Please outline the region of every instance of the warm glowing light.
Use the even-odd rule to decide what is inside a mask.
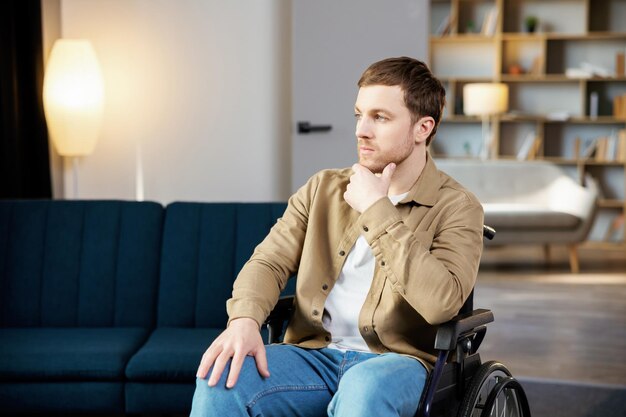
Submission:
[[[508,85],[500,83],[473,83],[464,85],[463,94],[463,110],[466,115],[474,115],[478,116],[499,114],[507,111],[508,107]]]
[[[104,90],[101,72],[95,52],[90,42],[86,40],[73,40],[63,39],[55,41],[46,69],[43,91],[44,107],[50,136],[59,154],[65,156],[80,156],[90,154],[94,149],[97,141],[102,119],[104,96]]]

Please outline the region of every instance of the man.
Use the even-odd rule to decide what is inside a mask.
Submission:
[[[426,149],[440,121],[445,101],[445,89],[422,62],[404,57],[383,60],[370,66],[361,77],[355,107],[358,162],[348,169],[321,171],[291,197],[287,209],[241,271],[234,285],[233,296],[227,303],[229,321],[227,329],[208,347],[198,369],[192,416],[414,416],[429,368],[433,361],[434,325],[447,321],[456,314],[473,288],[482,248],[483,211],[479,202],[456,182],[437,170]],[[289,277],[297,272],[296,308],[285,334],[285,344],[265,346],[258,330],[275,304]]]

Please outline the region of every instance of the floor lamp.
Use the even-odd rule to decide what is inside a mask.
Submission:
[[[73,198],[78,199],[78,158],[92,153],[96,144],[102,120],[104,96],[103,80],[95,52],[90,42],[86,40],[59,39],[55,42],[46,67],[43,90],[43,102],[49,134],[59,155],[72,162],[73,180]]]
[[[463,92],[463,110],[465,115],[472,116],[480,116],[482,121],[482,143],[479,155],[483,160],[495,157],[493,143],[493,127],[492,116],[506,112],[508,108],[508,85],[500,83],[472,83],[464,85]]]

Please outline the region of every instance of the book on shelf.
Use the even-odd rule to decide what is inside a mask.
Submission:
[[[604,236],[604,241],[609,242],[624,242],[624,214],[622,213],[615,216],[609,224]]]
[[[597,140],[596,138],[585,141],[584,145],[581,146],[581,152],[580,157],[583,159],[589,159],[593,157],[596,151],[597,147]]]
[[[626,129],[623,129],[618,132],[614,131],[608,136],[595,139],[595,155],[594,159],[599,162],[626,162]]]
[[[626,120],[626,94],[625,94],[618,96],[614,97],[613,102],[613,117],[617,119],[621,119]]]
[[[600,162],[606,162],[607,160],[607,151],[609,138],[607,137],[599,137],[601,138],[597,138],[596,142],[595,161]]]
[[[541,142],[534,131],[530,131],[524,138],[516,156],[516,159],[521,161],[526,160],[530,160],[534,159],[537,155]]]
[[[439,36],[443,36],[449,34],[450,34],[451,28],[451,20],[450,15],[447,15],[440,23],[435,33],[435,34]]]
[[[618,132],[617,137],[617,141],[616,160],[623,163],[626,163],[626,129],[622,129]]]
[[[481,30],[481,34],[487,36],[492,36],[495,34],[498,20],[499,11],[497,6],[493,6],[485,15],[482,26]]]

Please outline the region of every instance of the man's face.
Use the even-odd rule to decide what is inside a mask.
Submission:
[[[359,163],[374,173],[380,173],[389,163],[394,162],[399,166],[414,150],[416,145],[412,132],[412,125],[410,113],[404,102],[404,94],[400,86],[371,85],[360,88],[355,105],[356,133],[358,148]]]

